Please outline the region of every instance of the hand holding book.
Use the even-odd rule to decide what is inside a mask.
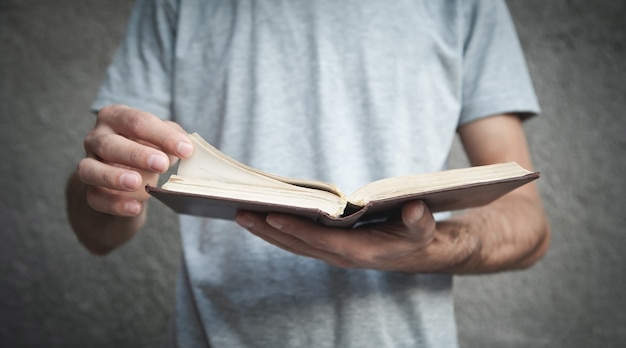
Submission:
[[[441,247],[441,243],[432,243],[438,231],[433,216],[423,202],[413,201],[403,205],[398,218],[379,223],[364,224],[358,227],[358,233],[354,233],[355,229],[330,227],[291,215],[253,213],[248,211],[238,212],[236,222],[258,237],[280,248],[299,255],[316,258],[327,262],[337,267],[347,268],[373,269],[382,271],[429,272],[447,268],[450,261],[457,259]]]

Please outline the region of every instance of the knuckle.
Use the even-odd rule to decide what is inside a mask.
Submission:
[[[88,152],[100,157],[105,158],[110,152],[113,146],[114,138],[109,134],[95,134],[89,139],[88,148]]]
[[[110,105],[102,107],[100,110],[98,110],[96,117],[96,124],[99,125],[105,123],[109,123],[110,120],[115,117],[116,114],[118,113],[119,107],[118,105]]]
[[[126,136],[133,137],[146,130],[151,118],[149,113],[123,105],[108,105],[99,110],[97,117],[97,125],[106,125],[115,129],[117,133],[122,134]]]
[[[346,258],[352,260],[354,264],[361,265],[368,265],[373,264],[374,260],[376,259],[375,255],[374,255],[366,250],[362,249],[359,249],[351,251],[345,255]]]
[[[326,250],[330,250],[329,245],[329,243],[323,238],[314,238],[310,243],[311,246],[316,249]]]
[[[143,160],[143,153],[141,150],[137,149],[132,149],[128,154],[128,158],[129,164],[134,166],[135,167],[140,167],[136,164],[143,163],[142,158]]]
[[[126,120],[125,118],[126,127],[130,134],[137,134],[141,132],[141,131],[145,129],[145,115],[137,111],[133,111],[128,113]]]
[[[106,117],[116,112],[120,107],[120,105],[117,105],[113,104],[111,105],[107,105],[101,108],[98,112],[98,116]]]
[[[84,183],[93,187],[102,186],[111,188],[115,188],[120,185],[117,184],[117,179],[115,175],[112,171],[106,170],[100,171],[94,168],[94,160],[89,158],[84,158],[78,162],[76,168],[76,172],[80,180]]]
[[[94,140],[97,138],[97,133],[95,129],[91,129],[86,135],[83,141],[83,146],[85,150],[88,154],[92,152]]]
[[[117,179],[113,174],[108,171],[103,171],[100,175],[100,181],[107,187],[111,188],[118,189],[119,184],[117,183]]]
[[[89,207],[90,207],[95,210],[100,211],[104,211],[104,210],[101,206],[100,202],[101,202],[100,196],[102,192],[99,188],[91,186],[87,189],[86,196],[86,201]]]
[[[76,172],[78,176],[81,180],[85,180],[84,179],[88,170],[88,165],[89,159],[85,158],[83,158],[77,163],[76,168]]]

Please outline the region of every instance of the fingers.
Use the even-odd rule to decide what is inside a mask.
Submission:
[[[87,152],[87,156],[108,163],[127,166],[131,168],[159,173],[166,172],[170,165],[170,159],[164,152],[150,146],[144,145],[135,140],[132,140],[115,133],[93,132],[85,139],[85,148]]]
[[[143,202],[147,200],[149,196],[143,188],[148,183],[154,185],[158,179],[158,175],[143,174],[124,168],[106,164],[91,158],[85,158],[79,162],[77,169],[77,173],[81,181],[88,186],[86,200],[90,207],[98,211],[110,214],[122,216],[134,216],[139,215],[143,209]]]
[[[436,223],[432,215],[424,203],[417,201],[405,204],[401,213],[402,219],[360,226],[355,229],[346,229],[325,227],[310,221],[282,214],[270,214],[266,217],[258,214],[240,212],[237,217],[237,223],[259,237],[279,247],[296,254],[317,258],[339,267],[346,268],[366,268],[384,270],[403,270],[403,262],[412,254],[426,247],[434,238],[436,230]]]
[[[159,174],[167,171],[177,158],[186,158],[192,154],[193,148],[186,132],[174,122],[164,122],[152,114],[125,106],[116,105],[103,108],[99,111],[95,127],[89,132],[84,141],[86,156],[77,166],[77,173],[80,180],[88,186],[87,195],[87,202],[94,209],[106,213],[123,216],[136,216],[143,210],[143,202],[150,197],[142,188],[147,184],[156,184]]]
[[[115,105],[102,108],[98,114],[97,129],[99,125],[105,128],[110,128],[113,132],[131,140],[148,143],[159,149],[166,154],[171,154],[183,158],[189,157],[194,150],[186,134],[179,126],[172,122],[165,122],[150,113],[120,105]]]
[[[143,205],[142,201],[133,198],[129,196],[122,195],[117,192],[109,190],[103,187],[95,186],[90,186],[87,191],[86,200],[90,207],[98,211],[109,214],[118,216],[133,217],[139,215],[143,209]]]
[[[77,169],[78,176],[80,177],[81,181],[90,186],[101,186],[110,189],[129,192],[138,190],[141,186],[143,182],[143,177],[134,171],[100,162],[92,158],[85,158],[79,162]]]
[[[164,122],[152,114],[124,106],[116,105],[106,107],[100,110],[96,125],[88,134],[84,141],[87,158],[80,163],[78,169],[79,175],[82,181],[90,185],[102,186],[107,188],[126,191],[138,189],[141,182],[137,176],[143,172],[160,173],[167,171],[177,157],[187,157],[193,152],[193,148],[186,134],[181,127],[173,122]]]
[[[325,227],[307,220],[280,214],[270,214],[266,217],[246,212],[240,212],[237,216],[237,223],[265,241],[295,254],[316,258],[338,267],[345,268],[370,268],[377,269],[381,267],[388,254],[398,255],[404,253],[403,247],[394,241],[390,241],[387,237],[397,240],[393,235],[387,235],[383,232],[372,231],[364,229],[345,229]]]
[[[276,216],[271,216],[265,217],[265,215],[248,212],[238,212],[236,222],[261,239],[282,249],[297,255],[319,259],[327,262],[338,267],[349,268],[356,266],[342,256],[336,253],[324,249],[321,244],[311,246],[311,242],[290,234],[282,232],[278,227],[268,223],[269,220],[277,223]],[[307,224],[307,222],[299,220],[302,223]],[[312,224],[313,228],[318,225]],[[319,243],[326,243],[321,240]],[[323,235],[323,233],[318,233],[318,235]]]

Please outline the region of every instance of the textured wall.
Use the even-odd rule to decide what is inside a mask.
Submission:
[[[168,324],[171,312],[174,279],[180,254],[175,216],[155,203],[151,207],[153,214],[145,230],[131,242],[105,258],[90,256],[75,240],[65,219],[63,193],[66,177],[81,156],[82,137],[94,121],[86,112],[124,27],[131,4],[129,0],[101,1],[92,0],[72,1],[0,0],[0,347],[153,347]],[[622,295],[626,284],[626,243],[625,224],[626,122],[622,114],[626,106],[626,39],[625,34],[626,12],[624,1],[509,1],[545,114],[526,123],[536,165],[542,172],[541,189],[553,228],[553,246],[545,259],[529,271],[486,276],[456,277],[457,311],[461,343],[465,347],[618,347],[626,343],[626,298]],[[457,149],[452,161],[459,166],[465,160]]]
[[[67,176],[83,153],[81,139],[94,122],[88,108],[119,38],[123,33],[132,1],[72,1],[0,0],[0,176],[0,277],[0,347],[154,347],[167,326],[172,306],[173,286],[180,252],[175,218],[162,208],[161,220],[150,220],[150,226],[139,238],[109,257],[102,258],[90,256],[76,241],[65,218],[64,187]]]

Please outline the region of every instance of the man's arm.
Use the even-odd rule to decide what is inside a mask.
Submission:
[[[238,223],[266,241],[297,254],[317,258],[339,267],[350,268],[363,268],[414,273],[482,273],[523,268],[531,265],[544,255],[549,243],[549,228],[535,183],[531,183],[510,193],[486,206],[469,210],[448,220],[437,223],[428,209],[422,202],[411,202],[404,205],[401,220],[364,226],[357,229],[341,229],[324,227],[306,220],[283,214],[270,214],[266,216],[249,212],[239,212],[237,219]],[[514,161],[527,168],[532,169],[523,129],[517,117],[504,115],[485,118],[463,126],[458,130],[471,163],[475,165]]]
[[[528,267],[540,259],[547,251],[550,239],[550,230],[537,187],[537,183],[533,182],[521,187],[489,205],[471,210],[467,213],[459,215],[441,224],[440,229],[444,231],[460,231],[477,237],[480,242],[480,246],[466,262],[450,269],[456,272],[485,272]],[[529,170],[533,169],[525,136],[520,119],[513,115],[486,118],[467,124],[459,129],[460,137],[471,164],[478,165],[514,161]]]
[[[70,223],[78,238],[88,250],[96,254],[105,254],[127,241],[143,226],[146,218],[146,202],[149,197],[144,188],[146,184],[156,185],[160,173],[165,172],[177,157],[189,157],[193,150],[185,132],[177,125],[171,122],[165,122],[150,114],[136,109],[118,105],[104,108],[98,113],[96,124],[86,137],[84,143],[87,156],[79,162],[76,172],[71,175],[66,188],[67,212]]]

